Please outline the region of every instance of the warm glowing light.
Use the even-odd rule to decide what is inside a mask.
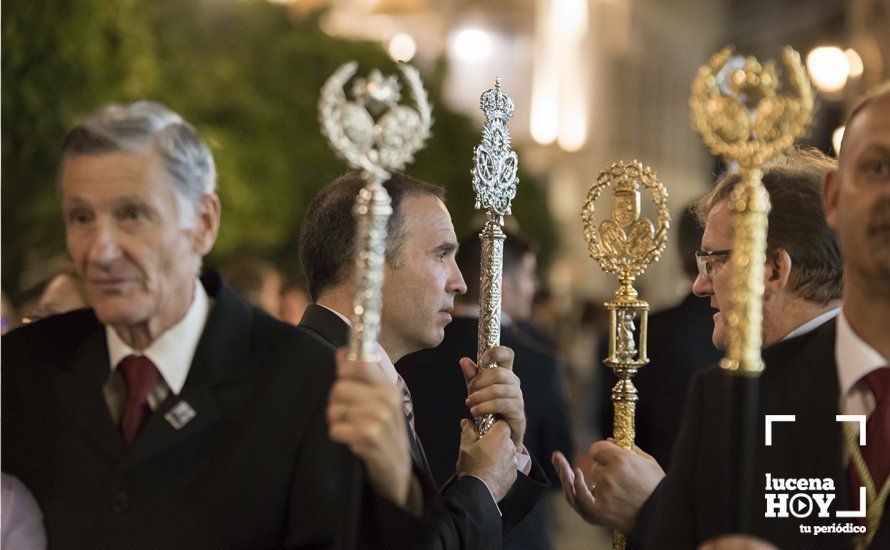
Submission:
[[[536,90],[537,92],[533,101],[531,115],[530,133],[535,142],[544,145],[553,143],[556,139],[559,131],[558,122],[558,113],[559,107],[556,95],[552,90]]]
[[[844,53],[850,65],[849,75],[852,77],[858,77],[862,75],[864,68],[862,60],[859,54],[853,48],[849,48],[844,51]]]
[[[580,150],[586,142],[586,125],[582,119],[573,119],[570,124],[565,124],[561,127],[561,131],[557,141],[559,146],[565,151],[570,152],[575,152]]]
[[[459,59],[463,61],[477,61],[482,60],[488,57],[492,48],[492,41],[490,36],[486,32],[479,29],[470,28],[462,30],[453,35],[451,42],[451,49],[453,54]]]
[[[390,57],[396,61],[407,62],[413,58],[417,49],[416,41],[409,35],[405,33],[398,33],[391,38],[387,47]]]
[[[811,78],[816,86],[824,92],[829,93],[840,91],[845,86],[851,71],[850,62],[845,54],[840,48],[833,46],[821,46],[813,49],[807,56],[807,67]]]
[[[841,126],[834,130],[832,137],[832,142],[836,155],[839,155],[842,141],[845,129],[845,126]]]
[[[546,145],[555,142],[565,151],[572,152],[580,150],[587,140],[587,121],[588,111],[587,100],[586,59],[584,53],[584,42],[587,31],[588,12],[586,0],[538,0],[537,4],[534,66],[530,123],[530,134],[537,143]]]

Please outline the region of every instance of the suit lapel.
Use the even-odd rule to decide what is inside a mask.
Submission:
[[[54,391],[63,414],[72,420],[79,430],[112,459],[118,459],[124,444],[112,420],[102,392],[102,388],[110,371],[104,329],[97,322],[96,329],[92,331],[74,355],[69,368],[63,369],[55,380]]]
[[[419,456],[419,460],[418,465],[421,467],[432,477],[432,471],[426,456],[425,451],[419,438],[419,437],[415,439],[415,444],[417,448],[417,452]]]
[[[163,452],[181,445],[207,430],[222,419],[221,396],[223,388],[227,395],[246,392],[246,388],[239,387],[248,379],[250,364],[250,342],[254,315],[251,309],[240,301],[228,287],[224,286],[216,276],[210,275],[203,281],[208,292],[216,301],[211,311],[182,391],[179,395],[170,395],[152,416],[134,442],[124,458],[124,467],[129,467],[145,461]],[[177,429],[165,416],[183,402],[194,411],[195,416]]]
[[[330,310],[322,306],[315,304],[308,305],[300,322],[299,326],[316,334],[333,346],[337,348],[348,345],[349,335],[349,327],[343,320]]]

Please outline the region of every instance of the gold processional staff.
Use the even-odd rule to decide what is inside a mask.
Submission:
[[[724,309],[728,338],[726,354],[720,363],[726,375],[728,394],[725,398],[729,412],[726,419],[732,456],[738,459],[737,470],[727,465],[727,502],[730,507],[725,514],[728,532],[748,532],[751,525],[754,451],[756,443],[756,431],[759,375],[763,369],[761,355],[762,333],[762,316],[769,196],[762,184],[761,166],[787,151],[805,130],[812,114],[814,102],[812,90],[797,52],[787,47],[782,51],[789,95],[780,95],[781,82],[774,62],[760,63],[753,57],[733,56],[733,48],[727,47],[714,55],[699,71],[693,83],[690,101],[692,124],[712,153],[738,165],[740,180],[731,193],[730,200],[734,236],[730,264],[729,304]]]
[[[666,245],[670,220],[666,190],[653,171],[636,160],[630,163],[617,162],[601,172],[591,187],[581,214],[590,256],[597,261],[605,272],[617,276],[620,283],[613,300],[605,303],[610,316],[609,351],[604,363],[614,371],[618,380],[614,386],[611,395],[614,408],[614,437],[618,445],[627,450],[633,449],[635,434],[635,405],[638,398],[636,389],[631,380],[639,368],[648,363],[647,351],[648,303],[639,298],[633,284],[635,278],[643,273],[649,264],[658,260]],[[657,214],[656,225],[641,215],[641,192],[643,188],[650,190]],[[597,225],[596,204],[599,197],[607,189],[611,191],[611,216]],[[623,549],[626,544],[625,534],[615,530],[612,537],[613,549]],[[639,323],[638,344],[635,338],[637,319]]]
[[[381,299],[388,219],[392,213],[391,200],[383,185],[393,171],[402,169],[429,137],[432,122],[431,109],[418,71],[407,64],[398,65],[414,100],[414,108],[399,104],[401,97],[399,80],[396,75],[385,77],[375,68],[367,78],[356,78],[347,97],[346,86],[357,70],[358,62],[352,61],[341,66],[323,85],[319,102],[319,118],[322,132],[336,153],[352,167],[361,170],[367,183],[357,196],[353,210],[356,226],[355,272],[356,292],[350,313],[351,327],[349,342],[349,359],[375,362],[380,359],[378,341],[380,327]],[[361,467],[357,466],[350,481],[348,508],[344,514],[345,524],[341,532],[340,548],[354,548],[357,544],[357,526],[360,513],[362,476]]]
[[[516,196],[518,181],[517,175],[518,161],[517,153],[511,150],[511,140],[506,121],[514,116],[514,104],[511,98],[501,91],[499,76],[494,88],[483,93],[479,104],[487,119],[483,127],[482,142],[474,148],[474,165],[471,172],[473,188],[476,194],[475,208],[486,211],[486,221],[479,235],[481,243],[480,290],[480,310],[477,339],[477,365],[479,369],[496,367],[496,364],[486,365],[481,363],[482,353],[500,344],[501,312],[501,290],[503,262],[503,250],[505,235],[502,229],[505,215],[510,214],[511,201]],[[490,414],[475,418],[477,434],[481,437],[490,429],[496,418]]]

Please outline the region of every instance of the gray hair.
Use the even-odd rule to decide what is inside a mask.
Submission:
[[[64,139],[61,152],[61,163],[73,155],[87,155],[117,152],[143,152],[150,149],[159,155],[174,186],[179,206],[179,217],[181,225],[189,225],[193,223],[196,210],[204,195],[214,193],[216,186],[216,171],[212,154],[196,129],[179,115],[160,103],[148,101],[141,101],[129,104],[110,104],[102,106],[89,115],[69,132]]]

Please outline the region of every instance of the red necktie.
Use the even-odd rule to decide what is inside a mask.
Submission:
[[[890,367],[877,368],[864,377],[869,388],[875,399],[875,409],[868,418],[866,424],[866,445],[860,448],[864,460],[874,483],[876,492],[880,492],[890,473],[890,442]],[[852,502],[855,509],[859,502],[859,488],[863,484],[851,460],[849,472],[851,484],[851,493],[855,496]]]
[[[160,374],[151,360],[144,356],[129,355],[120,362],[119,368],[126,382],[128,390],[126,402],[121,417],[120,428],[125,445],[128,448],[152,413],[148,401],[148,395],[160,379]]]

